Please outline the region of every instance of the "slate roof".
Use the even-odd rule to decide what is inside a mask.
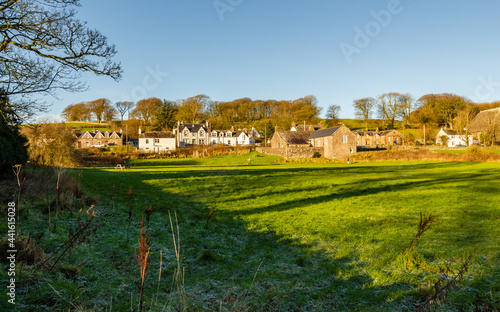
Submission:
[[[179,128],[181,132],[182,131],[187,127],[190,132],[192,133],[197,132],[202,128],[206,131],[208,131],[207,128],[206,124],[180,124]]]
[[[278,131],[277,134],[288,144],[295,144],[293,145],[300,144],[309,144],[308,140],[309,138],[310,132],[308,131]]]
[[[141,138],[174,138],[176,137],[173,133],[169,132],[146,132],[140,135]]]
[[[454,130],[450,129],[442,129],[443,133],[444,131],[446,135],[459,135],[459,133]]]
[[[310,132],[309,140],[310,139],[325,137],[333,135],[337,130],[341,128],[341,126],[338,127],[330,128],[318,130],[319,131]]]
[[[109,133],[109,137],[106,138],[112,138],[113,134],[115,134],[120,138],[122,137],[122,133],[117,132],[113,131],[108,131],[102,132],[99,130],[92,130],[94,131],[80,132],[75,132],[75,134],[77,137],[78,138],[82,138],[87,132],[92,138],[96,138],[96,136],[100,134],[105,138],[105,133],[107,132]]]

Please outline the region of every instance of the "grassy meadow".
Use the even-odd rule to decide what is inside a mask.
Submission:
[[[153,207],[149,222],[151,260],[146,280],[145,301],[147,311],[416,311],[432,296],[432,285],[445,285],[456,277],[458,281],[443,289],[427,308],[439,311],[473,311],[477,308],[495,312],[500,302],[500,164],[493,162],[367,162],[350,164],[330,163],[281,163],[278,157],[254,153],[245,155],[200,159],[161,159],[131,160],[129,170],[116,170],[111,167],[84,168],[74,172],[79,178],[85,191],[99,212],[96,218],[98,230],[89,243],[78,245],[60,264],[61,269],[47,273],[27,271],[18,287],[20,307],[25,311],[136,311],[139,299],[136,283],[141,279],[134,251],[140,231],[141,216],[148,207]],[[34,236],[48,255],[66,240],[70,220],[75,220],[79,211],[64,211],[50,222],[58,222],[57,228],[47,232],[48,215],[37,211],[35,203],[27,221],[19,223],[19,230]],[[437,219],[421,237],[412,251],[401,254],[416,235],[421,213],[425,216],[434,215]],[[464,261],[470,256],[466,270],[459,276]],[[132,210],[131,226],[127,231],[130,206]],[[66,274],[68,268],[77,268],[77,274]],[[179,266],[182,273],[175,278],[174,273]],[[175,251],[179,246],[181,256],[177,260]],[[168,213],[174,219],[172,229]]]

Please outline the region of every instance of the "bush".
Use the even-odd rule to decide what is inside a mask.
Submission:
[[[314,158],[320,158],[321,156],[322,155],[318,152],[314,152],[313,156],[311,157]]]

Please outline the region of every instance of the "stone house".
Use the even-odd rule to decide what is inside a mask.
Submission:
[[[178,122],[178,126],[173,131],[175,136],[177,140],[177,146],[181,147],[193,145],[206,145],[210,144],[210,123],[208,122],[202,124],[190,123],[182,123]]]
[[[123,138],[122,133],[113,131],[106,131],[102,132],[99,130],[92,130],[94,131],[76,132],[75,134],[76,140],[75,144],[77,148],[101,147],[116,146],[123,145]]]
[[[309,131],[275,131],[275,132],[271,140],[271,148],[275,149],[277,148],[300,147],[310,147],[309,139],[310,133]]]
[[[276,131],[271,140],[271,150],[284,149],[287,157],[294,158],[293,152],[303,155],[312,155],[312,152],[320,152],[324,157],[334,159],[348,158],[352,153],[356,153],[356,147],[355,136],[349,128],[342,126],[314,131]]]
[[[396,130],[376,131],[368,131],[357,130],[353,131],[356,137],[356,146],[375,147],[382,146],[399,145],[403,143],[403,136],[400,132]]]
[[[316,131],[310,133],[309,140],[312,147],[322,147],[324,152],[323,156],[326,158],[337,159],[348,158],[351,154],[356,153],[356,137],[352,131],[343,125],[337,127],[324,129]]]
[[[173,151],[176,149],[176,137],[174,133],[168,132],[146,132],[139,134],[138,145],[138,149],[140,152],[153,153],[163,153]]]

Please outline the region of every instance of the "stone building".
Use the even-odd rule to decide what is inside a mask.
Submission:
[[[356,142],[354,133],[349,129],[343,125],[337,127],[324,129],[312,132],[309,137],[310,143],[312,147],[322,147],[324,151],[323,157],[327,158],[336,159],[348,158],[351,154],[356,153]]]
[[[356,146],[363,146],[371,148],[382,146],[401,145],[403,142],[403,136],[400,132],[396,130],[374,131],[368,131],[357,130],[353,131],[356,137]]]
[[[77,132],[76,131],[75,135],[77,139],[75,144],[77,148],[102,147],[114,146],[118,146],[123,144],[123,138],[122,133],[113,131],[106,131],[102,132],[99,130],[91,130],[93,131]]]

